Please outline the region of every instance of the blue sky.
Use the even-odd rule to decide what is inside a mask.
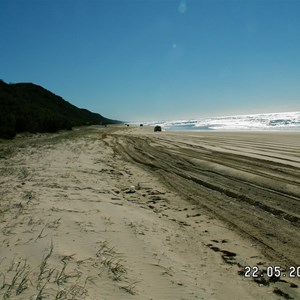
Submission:
[[[288,111],[300,111],[300,1],[295,0],[126,0],[0,0],[0,78],[7,82],[34,82],[61,96],[76,106],[83,107],[108,117],[125,121],[183,119],[240,114]]]

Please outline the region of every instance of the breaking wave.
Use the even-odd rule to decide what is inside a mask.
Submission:
[[[233,130],[231,131],[240,130],[246,130],[244,131],[253,130],[300,130],[300,112],[286,112],[282,113],[273,113],[259,114],[243,115],[219,117],[208,118],[187,120],[175,120],[171,121],[151,122],[147,125],[160,125],[166,130]]]

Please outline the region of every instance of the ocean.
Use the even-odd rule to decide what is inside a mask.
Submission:
[[[300,131],[300,112],[285,112],[281,113],[272,113],[256,114],[242,115],[218,117],[194,119],[188,120],[157,121],[144,123],[146,125],[158,125],[162,126],[163,130],[171,131],[172,130],[199,130],[197,131],[206,130],[251,131],[269,131],[267,130],[278,131],[286,130],[293,131]]]

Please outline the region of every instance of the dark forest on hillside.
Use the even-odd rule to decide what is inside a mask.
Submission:
[[[30,83],[24,83],[8,84],[0,79],[0,138],[4,138],[9,139],[14,137],[17,133],[26,132],[36,133],[51,132],[55,132],[62,129],[66,129],[71,130],[73,126],[92,125],[99,125],[121,123],[120,121],[111,120],[104,117],[99,114],[91,112],[85,109],[78,108],[63,99],[40,86]]]

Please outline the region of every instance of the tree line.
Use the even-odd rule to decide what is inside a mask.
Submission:
[[[120,123],[119,121],[111,120],[104,117],[99,114],[91,112],[85,109],[81,109],[73,105],[56,95],[40,86],[30,83],[7,84],[2,80],[0,80],[0,138],[12,139],[17,133],[26,132],[36,133],[39,132],[55,132],[62,129],[66,129],[71,130],[73,126]]]

